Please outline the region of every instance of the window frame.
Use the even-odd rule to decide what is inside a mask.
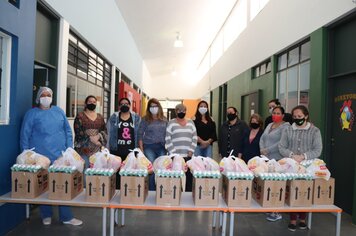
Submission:
[[[2,44],[0,48],[1,49],[0,53],[1,61],[0,59],[1,64],[0,71],[1,74],[0,79],[0,125],[8,125],[10,122],[10,94],[11,72],[11,61],[12,37],[4,32],[0,31],[0,36],[2,39],[0,42]]]
[[[290,91],[288,90],[289,86],[289,82],[288,74],[289,70],[294,69],[292,68],[297,68],[297,105],[301,105],[301,92],[306,92],[305,90],[301,91],[301,69],[303,65],[309,64],[309,86],[308,91],[310,88],[310,61],[311,63],[310,52],[308,58],[302,58],[302,47],[307,44],[310,44],[310,39],[307,39],[297,44],[292,46],[277,56],[277,65],[278,65],[276,73],[276,97],[279,98],[281,103],[285,107],[286,112],[291,110],[293,108],[288,106],[289,102],[289,98],[288,95]],[[298,49],[298,63],[289,64],[289,58],[290,52],[295,50]],[[284,89],[285,91],[283,100],[280,97],[280,80],[282,73],[285,73],[285,82]],[[280,59],[284,56],[286,56],[286,66],[280,69]],[[309,103],[302,105],[309,105]],[[308,100],[309,102],[309,97]]]
[[[78,97],[77,99],[79,88],[78,90],[79,85],[78,80],[80,80],[93,86],[93,85],[101,89],[101,93],[100,95],[102,99],[101,111],[100,111],[105,119],[109,117],[110,113],[111,95],[111,77],[112,72],[111,71],[112,65],[105,59],[95,50],[84,42],[74,33],[70,32],[69,40],[68,45],[68,61],[67,59],[68,68],[67,73],[75,78],[75,99],[76,103],[72,105],[74,106],[66,109],[66,113],[68,113],[68,110],[73,109],[73,114],[66,117],[70,118],[74,118],[77,114],[78,110]]]

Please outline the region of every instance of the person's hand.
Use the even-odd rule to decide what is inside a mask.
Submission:
[[[190,158],[194,155],[193,154],[191,151],[188,151],[187,157]]]
[[[293,157],[292,155],[293,159],[299,163],[305,159],[304,155],[293,155]]]
[[[265,157],[268,153],[267,149],[261,149],[260,151],[261,155],[265,155]]]
[[[98,146],[102,145],[101,144],[100,140],[99,142],[100,138],[100,136],[98,133],[97,135],[89,136],[91,142]]]
[[[200,147],[203,148],[207,148],[210,144],[210,142],[208,141],[201,141],[200,143]]]

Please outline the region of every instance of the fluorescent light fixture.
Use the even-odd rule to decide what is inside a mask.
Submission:
[[[183,47],[183,42],[180,37],[180,33],[178,31],[177,33],[176,40],[174,42],[174,46],[175,48],[179,48]]]

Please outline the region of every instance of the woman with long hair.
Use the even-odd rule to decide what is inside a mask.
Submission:
[[[161,156],[166,154],[165,143],[165,139],[167,123],[167,120],[164,116],[162,107],[159,101],[155,98],[151,98],[148,102],[146,110],[146,115],[142,119],[138,131],[138,143],[139,147],[144,153],[147,158],[153,163],[157,157]],[[151,174],[149,182],[149,190],[155,190],[154,174]]]
[[[197,132],[198,139],[198,143],[194,154],[197,156],[212,157],[212,146],[213,142],[217,140],[216,130],[216,126],[215,123],[210,115],[208,105],[209,104],[205,101],[200,101],[197,106],[194,122]]]
[[[89,166],[89,157],[95,153],[99,151],[102,146],[106,147],[107,136],[107,132],[106,125],[104,119],[102,115],[96,112],[97,98],[92,95],[88,95],[85,100],[85,107],[83,112],[79,112],[76,117],[74,121],[75,143],[75,149],[81,156],[85,161],[85,167],[88,168]]]

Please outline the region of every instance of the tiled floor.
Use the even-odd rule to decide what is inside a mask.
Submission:
[[[152,235],[156,236],[165,235],[200,235],[204,236],[211,235],[221,235],[220,228],[212,229],[212,212],[206,212],[159,211],[133,210],[126,210],[125,223],[125,227],[115,226],[115,235],[136,236],[148,236]],[[244,213],[242,214],[235,214],[235,220],[234,235],[245,236],[282,236],[287,235],[299,236],[303,235],[314,236],[331,236],[335,235],[335,224],[336,220],[335,216],[329,213],[313,213],[312,229],[308,230],[298,230],[294,232],[287,231],[287,226],[289,217],[288,214],[283,214],[283,219],[277,222],[266,222],[264,213]],[[64,225],[57,220],[59,216],[55,215],[50,226],[43,226],[39,214],[38,207],[32,209],[31,216],[29,221],[25,221],[9,233],[8,236],[19,235],[23,236],[32,235],[68,236],[73,235],[101,235],[102,231],[102,210],[95,208],[72,208],[75,216],[85,222],[82,226],[72,226]],[[342,217],[341,232],[341,236],[349,236],[356,235],[356,226],[351,224],[351,219],[350,215],[343,213]],[[109,235],[109,216],[108,218],[107,235]]]

